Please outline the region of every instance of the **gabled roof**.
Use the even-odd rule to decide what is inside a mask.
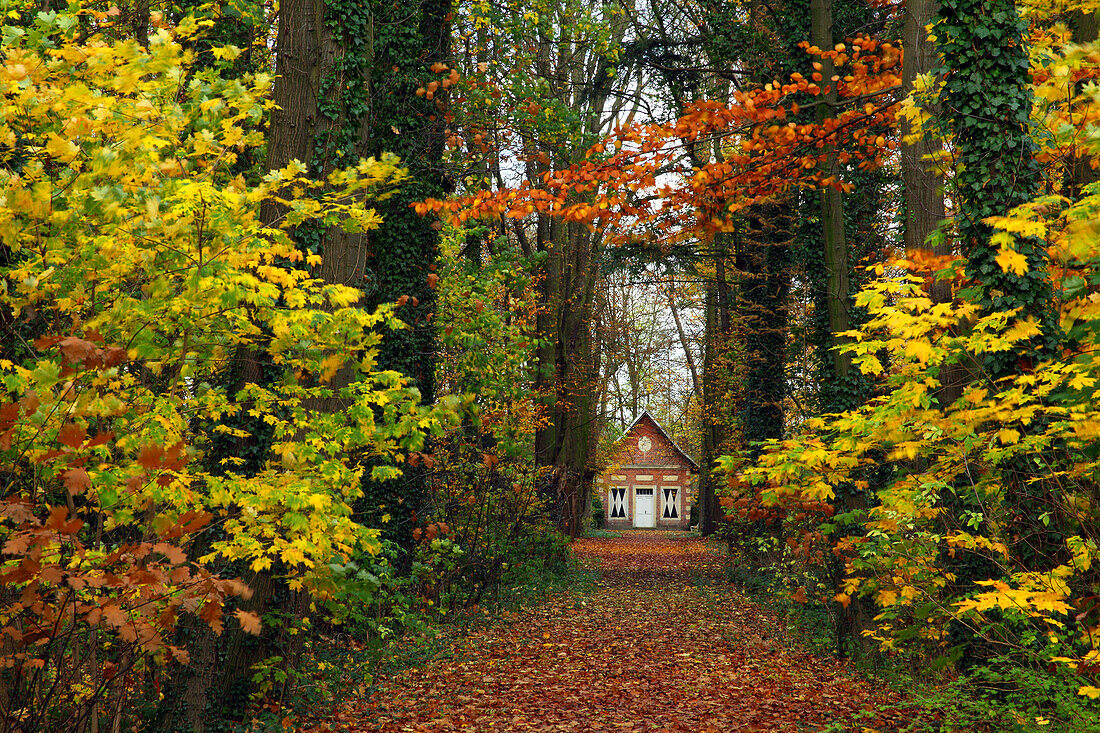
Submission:
[[[627,428],[624,432],[624,438],[644,418],[647,416],[660,433],[685,460],[697,471],[699,470],[698,464],[687,454],[686,454],[664,429],[656,419],[649,413],[647,409],[644,409]]]

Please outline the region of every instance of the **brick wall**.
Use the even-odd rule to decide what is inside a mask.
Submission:
[[[667,440],[656,426],[647,417],[643,417],[624,438],[612,456],[611,465],[673,465],[688,469],[690,466],[676,448]],[[638,442],[641,437],[648,437],[653,447],[647,452],[640,451]]]

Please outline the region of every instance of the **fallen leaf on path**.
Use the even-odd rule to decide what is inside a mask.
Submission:
[[[839,723],[843,730],[897,729],[902,718],[896,711],[864,716],[879,705],[896,705],[899,701],[873,688],[844,663],[785,648],[778,639],[779,624],[720,579],[723,558],[695,537],[654,531],[627,533],[625,537],[578,540],[572,548],[582,563],[600,570],[595,592],[587,595],[561,594],[507,622],[499,622],[467,639],[461,652],[403,672],[383,682],[368,700],[348,699],[342,719],[349,721],[341,730],[385,733],[471,731],[660,731],[692,733],[703,731],[808,731]]]

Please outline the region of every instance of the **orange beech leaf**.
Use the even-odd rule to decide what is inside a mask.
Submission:
[[[6,428],[12,425],[18,418],[20,414],[20,405],[16,403],[6,403],[0,406],[0,428]],[[33,412],[35,408],[29,408],[27,412]]]
[[[10,538],[4,543],[2,551],[4,554],[17,555],[24,554],[28,549],[32,540],[27,534],[20,534]]]
[[[114,434],[111,432],[101,432],[97,434],[85,444],[85,448],[90,448],[105,444],[114,438]]]
[[[155,444],[147,444],[140,451],[137,462],[141,467],[147,470],[152,470],[160,467],[165,453],[164,448]]]
[[[177,565],[187,562],[187,555],[183,550],[173,545],[164,542],[160,542],[152,545],[152,551],[157,552],[165,556],[170,563]]]
[[[127,612],[116,603],[110,603],[101,608],[102,617],[105,622],[113,627],[120,628],[127,624],[130,620]]]
[[[72,422],[66,422],[58,432],[58,439],[62,444],[74,449],[82,445],[87,433],[85,428]]]
[[[70,336],[61,340],[58,345],[62,353],[70,363],[76,363],[85,361],[96,349],[95,345],[91,342],[74,336]]]
[[[63,483],[70,493],[77,495],[82,494],[91,487],[91,480],[89,475],[85,469],[81,468],[75,468],[64,471],[62,474]]]
[[[254,635],[258,635],[261,630],[261,621],[259,615],[255,613],[238,609],[235,614],[242,629],[247,633]]]
[[[890,144],[878,128],[892,126],[900,88],[900,51],[893,46],[862,37],[851,40],[854,62],[837,90],[843,98],[854,101],[836,117],[820,123],[770,125],[802,110],[785,97],[797,93],[820,94],[822,89],[794,73],[785,84],[777,80],[761,89],[735,92],[732,106],[705,99],[688,105],[676,122],[617,127],[612,136],[591,146],[587,159],[566,168],[540,174],[541,186],[482,191],[456,200],[430,200],[417,209],[447,214],[457,223],[483,218],[523,219],[535,211],[605,229],[611,244],[627,242],[650,231],[654,223],[674,236],[693,229],[703,235],[729,229],[729,217],[749,204],[789,186],[830,186],[844,190],[849,183],[825,179],[819,164],[826,146],[838,146],[838,156],[858,156],[864,168],[879,166],[881,148]],[[723,159],[689,171],[683,162],[682,149],[697,140],[735,141]],[[654,187],[656,172],[680,172],[683,182]],[[875,143],[882,137],[884,146],[860,147],[854,143],[870,130]],[[811,54],[828,55],[842,65],[851,59],[808,47]]]
[[[915,716],[897,694],[863,680],[840,660],[812,656],[788,643],[783,621],[755,606],[722,578],[725,557],[700,540],[681,533],[635,530],[618,537],[580,539],[572,543],[573,554],[592,576],[592,589],[555,593],[538,603],[454,637],[448,653],[380,679],[330,708],[318,709],[298,729],[305,733],[338,730],[390,733],[413,730],[432,733],[454,730],[503,731],[629,730],[680,733],[741,730],[778,731],[818,730],[842,721],[860,721],[861,730],[902,730]]]
[[[56,506],[51,508],[48,520],[45,525],[45,528],[60,532],[65,525],[68,514],[68,509],[63,506]]]

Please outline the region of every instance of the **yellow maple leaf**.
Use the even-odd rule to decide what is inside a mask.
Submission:
[[[290,546],[283,549],[280,556],[283,561],[289,564],[305,563],[306,557],[302,550],[296,547]]]
[[[905,351],[907,355],[912,357],[921,363],[927,363],[932,351],[932,346],[930,342],[922,339],[914,339],[907,342],[905,346]]]
[[[1004,272],[1011,272],[1017,275],[1022,275],[1028,273],[1028,266],[1026,258],[1018,252],[1003,244],[1002,244],[995,259],[998,264]]]
[[[1026,319],[1017,321],[1005,332],[1005,337],[1012,342],[1025,340],[1039,334],[1040,328],[1037,321],[1033,316]]]
[[[964,394],[965,399],[972,404],[978,404],[984,400],[988,393],[987,389],[973,388],[969,388]]]
[[[882,363],[874,354],[867,354],[859,361],[860,369],[864,374],[873,375],[883,374],[884,369]]]
[[[331,382],[335,377],[337,373],[344,364],[346,360],[342,354],[331,354],[324,359],[321,365],[322,369],[321,382],[326,383]]]
[[[1058,613],[1065,613],[1072,609],[1064,600],[1064,597],[1060,593],[1045,592],[1043,593],[1035,593],[1031,599],[1032,605],[1039,611],[1048,611]]]
[[[1090,387],[1094,385],[1096,381],[1096,378],[1083,374],[1076,374],[1068,382],[1069,387],[1073,389],[1082,389]]]
[[[58,135],[51,133],[45,147],[46,152],[56,159],[63,161],[71,161],[79,152],[79,148],[70,141],[62,139]]]

